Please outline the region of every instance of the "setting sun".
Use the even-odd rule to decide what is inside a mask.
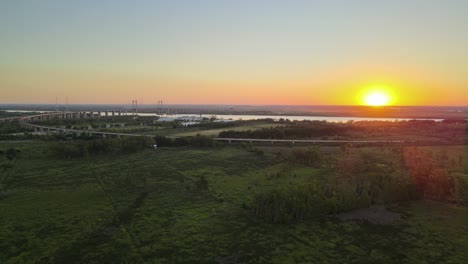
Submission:
[[[369,87],[367,88],[361,93],[360,98],[361,104],[369,106],[386,106],[392,104],[394,100],[394,96],[393,96],[388,88],[380,86],[372,86],[374,87]]]
[[[374,92],[367,94],[365,98],[364,99],[365,104],[371,106],[384,106],[389,104],[390,100],[390,98],[388,94],[378,91],[380,92]]]

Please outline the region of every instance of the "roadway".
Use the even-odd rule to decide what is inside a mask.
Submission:
[[[320,143],[404,143],[407,141],[401,140],[331,140],[309,139],[265,139],[243,138],[214,138],[215,140],[220,141],[226,141],[230,143],[233,142],[256,142],[279,143],[313,143],[311,144]]]

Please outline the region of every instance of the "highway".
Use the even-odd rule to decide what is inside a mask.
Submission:
[[[218,141],[237,142],[256,142],[279,143],[313,143],[311,144],[320,143],[403,143],[407,141],[401,140],[331,140],[309,139],[263,139],[243,138],[213,138]]]

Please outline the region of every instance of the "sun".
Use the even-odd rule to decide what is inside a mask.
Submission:
[[[390,100],[390,99],[389,95],[385,93],[380,91],[375,91],[377,92],[372,92],[366,95],[364,99],[365,104],[369,106],[384,106],[389,104]]]
[[[366,89],[365,90],[362,94],[361,97],[362,104],[364,105],[377,107],[382,106],[386,106],[391,104],[393,100],[393,97],[389,91],[389,89],[385,87],[379,86],[375,87],[374,85],[374,87],[370,87]]]

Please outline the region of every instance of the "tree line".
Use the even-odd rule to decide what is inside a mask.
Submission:
[[[82,158],[90,155],[109,154],[115,155],[118,154],[128,154],[148,149],[152,149],[155,144],[159,147],[178,147],[182,146],[205,147],[214,147],[217,143],[210,137],[199,135],[191,137],[171,138],[162,136],[150,137],[133,137],[111,138],[104,139],[102,138],[95,138],[88,136],[82,136],[76,135],[76,137],[72,137],[67,140],[57,142],[51,144],[50,151],[52,155],[58,158],[70,159],[75,158]],[[61,139],[67,139],[65,135],[57,135],[57,137],[65,137]]]
[[[275,126],[253,130],[240,131],[232,130],[223,131],[219,133],[219,137],[226,138],[254,138],[277,139],[299,139],[322,138],[334,137],[353,138],[362,138],[384,136],[414,136],[419,138],[423,136],[442,138],[449,141],[457,140],[462,141],[468,128],[465,121],[448,121],[438,122],[430,120],[412,120],[410,121],[400,121],[396,122],[380,121],[364,121],[340,123],[334,123],[323,121],[312,121],[286,122],[284,126]]]
[[[51,144],[50,151],[52,155],[58,158],[69,159],[87,157],[90,155],[107,154],[127,154],[150,148],[154,143],[154,139],[147,137],[127,137],[123,138],[98,139],[88,140],[82,140],[58,142]]]
[[[420,198],[442,201],[448,201],[458,203],[463,203],[463,191],[465,183],[463,179],[463,156],[460,152],[457,157],[450,157],[446,151],[437,153],[428,149],[414,148],[408,148],[403,154],[405,167],[406,167],[413,180],[414,187]]]
[[[281,187],[268,191],[255,194],[252,204],[252,210],[255,215],[273,223],[293,223],[302,221],[308,218],[319,217],[374,205],[389,204],[402,201],[422,199],[428,199],[446,202],[464,203],[463,191],[466,187],[462,177],[463,159],[461,155],[456,158],[449,158],[447,154],[442,153],[436,154],[428,150],[415,148],[404,150],[396,148],[362,149],[352,148],[343,148],[341,155],[336,159],[332,175],[323,181],[309,183],[292,187]],[[290,154],[290,160],[299,157],[301,161],[307,150],[300,154]],[[313,154],[314,159],[320,159]],[[308,153],[314,153],[310,149]]]
[[[155,136],[155,142],[157,143],[158,147],[176,147],[183,146],[206,147],[213,147],[217,145],[217,142],[211,137],[198,134],[198,135],[194,136],[186,137],[171,138],[163,136]]]
[[[33,129],[22,126],[18,121],[11,121],[9,122],[4,122],[0,123],[0,135],[4,134],[21,133],[33,132],[34,131]]]

